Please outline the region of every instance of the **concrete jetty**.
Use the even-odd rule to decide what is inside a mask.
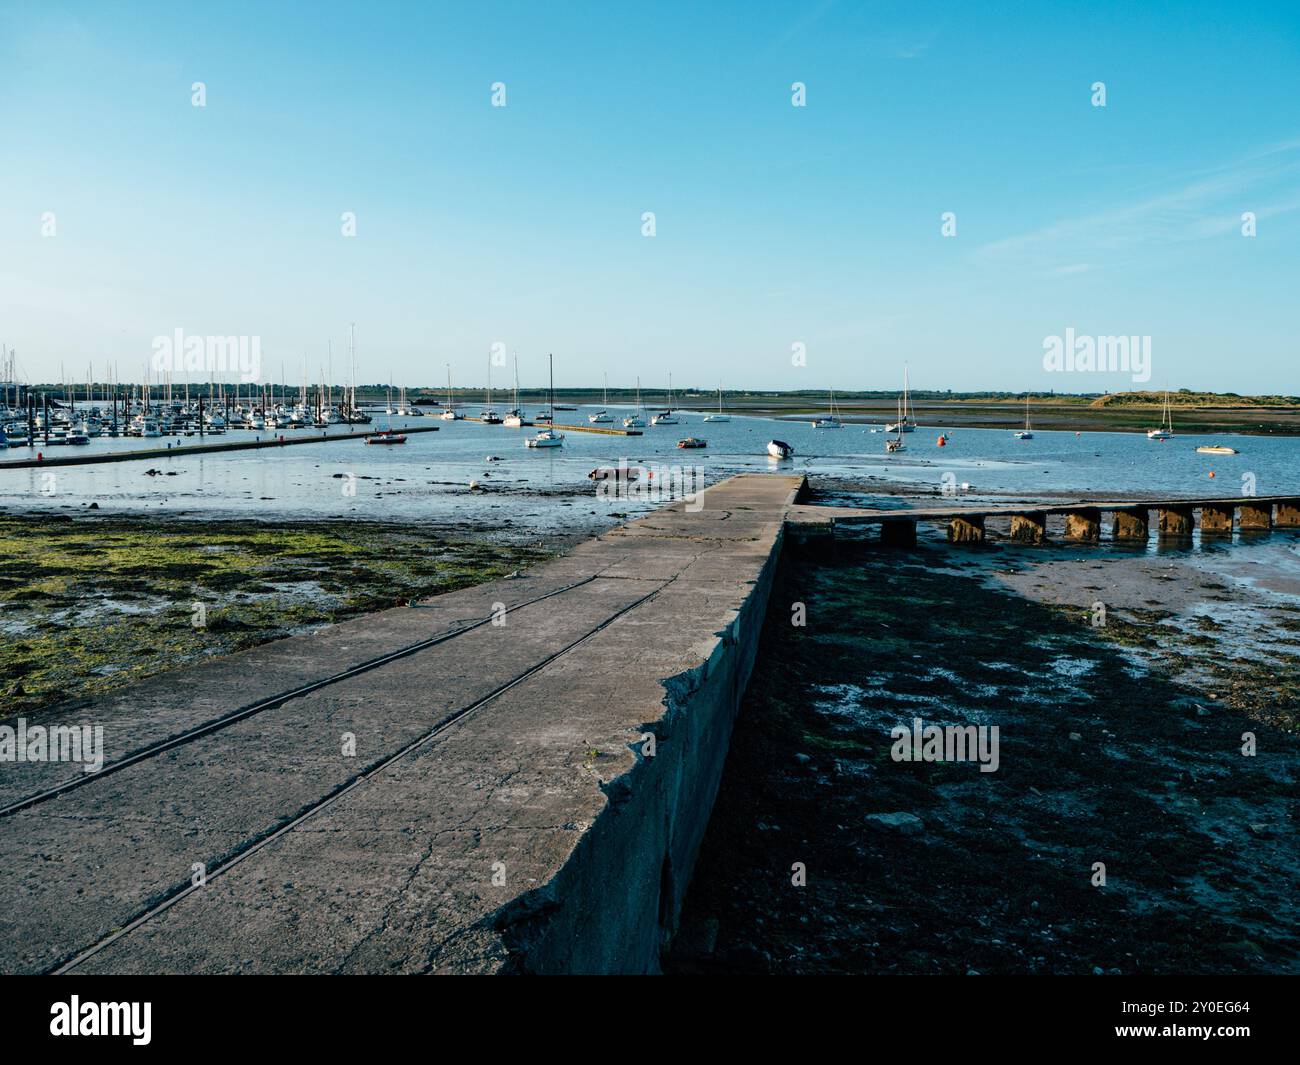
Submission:
[[[93,775],[65,763],[6,763],[0,769],[0,888],[9,902],[0,914],[0,968],[7,972],[654,972],[661,943],[672,932],[725,762],[733,718],[751,668],[788,510],[803,478],[749,474],[706,489],[702,497],[630,522],[517,579],[500,580],[159,676],[40,723],[104,725],[106,766]]]
[[[353,620],[156,677],[31,721],[31,725],[104,727],[104,766],[93,774],[65,761],[0,762],[0,971],[34,973],[652,972],[674,928],[727,756],[732,724],[753,663],[776,566],[786,539],[832,535],[837,527],[878,525],[886,543],[915,544],[918,522],[943,522],[956,542],[978,542],[988,520],[1008,520],[1014,540],[1044,540],[1049,516],[1080,542],[1098,541],[1108,516],[1114,536],[1148,536],[1151,519],[1183,536],[1199,512],[1202,534],[1300,524],[1300,497],[1270,497],[1058,503],[875,510],[801,505],[801,476],[749,473],[624,525],[525,573]]]

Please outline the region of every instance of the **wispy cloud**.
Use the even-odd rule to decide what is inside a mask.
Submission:
[[[1242,211],[1253,211],[1259,220],[1300,210],[1300,195],[1293,187],[1300,170],[1300,139],[1272,145],[1227,164],[1197,172],[1180,185],[1124,205],[1063,219],[1032,231],[982,245],[973,254],[984,265],[1027,269],[1052,275],[1064,275],[1101,267],[1117,255],[1140,247],[1152,249],[1223,236],[1240,228]]]

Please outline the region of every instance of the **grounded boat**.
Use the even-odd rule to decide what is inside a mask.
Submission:
[[[545,448],[562,447],[565,434],[552,427],[541,430],[534,436],[526,439],[526,447],[531,448]],[[549,395],[551,411],[557,409],[554,402],[553,363],[553,355],[548,354],[548,363],[550,370],[550,380]]]
[[[814,418],[811,424],[814,429],[835,429],[842,428],[842,423],[835,405],[833,389],[829,393],[829,409],[826,415]]]
[[[1216,445],[1214,446],[1200,446],[1196,448],[1196,453],[1223,455],[1228,455],[1239,454],[1238,450],[1227,446]]]
[[[767,445],[767,450],[768,454],[775,458],[782,459],[789,458],[794,455],[794,451],[793,447],[784,441],[776,440],[770,440]]]
[[[1028,394],[1026,397],[1026,407],[1025,426],[1023,430],[1014,433],[1015,439],[1025,440],[1032,439],[1033,435],[1030,422],[1029,399]]]
[[[1153,440],[1167,440],[1173,438],[1172,423],[1172,417],[1169,402],[1168,392],[1166,391],[1164,397],[1161,427],[1147,431],[1147,438]]]
[[[719,385],[718,394],[718,409],[716,413],[707,415],[703,420],[707,423],[725,423],[730,421],[730,416],[723,411],[722,389]]]
[[[885,441],[885,448],[887,455],[905,450],[902,433],[906,431],[905,424],[905,398],[900,398],[899,405],[899,421],[890,426],[886,427],[887,431],[894,431],[897,435]],[[906,388],[903,396],[906,397]]]
[[[676,446],[680,449],[698,449],[707,447],[707,441],[699,438],[689,437],[678,441]]]
[[[589,472],[588,479],[597,480],[631,481],[638,479],[643,471],[640,467],[598,467]]]

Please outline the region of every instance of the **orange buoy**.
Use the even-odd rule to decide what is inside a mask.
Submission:
[[[941,435],[937,438],[936,446],[941,447],[946,446],[946,440],[945,436]]]
[[[1209,477],[1214,479],[1215,475],[1214,471],[1209,471]]]

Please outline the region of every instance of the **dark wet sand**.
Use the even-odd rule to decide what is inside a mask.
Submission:
[[[1229,571],[1252,562],[1249,544],[1208,560],[1184,553],[1133,556],[1101,549],[951,548],[929,533],[915,553],[842,542],[828,555],[790,553],[784,565],[677,941],[664,966],[669,972],[1056,973],[1271,973],[1300,971],[1300,912],[1296,903],[1299,674],[1295,604],[1261,587],[1257,601],[1241,598]],[[918,716],[930,722],[998,725],[1001,767],[985,775],[973,764],[894,762],[888,729]],[[899,812],[920,820],[893,828],[869,816]],[[806,604],[807,627],[790,624],[795,602]],[[807,887],[790,883],[795,862],[807,866]],[[1258,738],[1255,758],[1240,753],[1246,731]],[[1105,627],[1091,625],[1097,601],[1108,604]],[[1096,862],[1106,865],[1106,886],[1091,884]]]

